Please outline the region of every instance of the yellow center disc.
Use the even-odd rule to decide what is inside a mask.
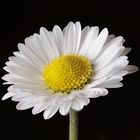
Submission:
[[[59,57],[54,59],[51,63],[45,66],[43,70],[43,79],[45,83],[45,85],[56,92],[65,92],[69,93],[71,90],[80,88],[88,81],[90,77],[93,73],[92,66],[90,62],[87,58],[87,57],[79,55],[62,55],[64,56],[59,56]]]

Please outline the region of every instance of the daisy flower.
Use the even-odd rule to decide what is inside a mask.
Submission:
[[[18,46],[19,51],[13,53],[14,56],[9,57],[9,61],[6,62],[6,66],[3,68],[9,73],[1,78],[6,81],[4,84],[10,84],[8,91],[3,97],[2,100],[12,97],[12,101],[17,101],[18,103],[16,107],[19,110],[23,110],[27,109],[32,108],[32,114],[37,114],[43,112],[44,119],[48,119],[52,117],[58,110],[62,116],[68,114],[71,109],[75,111],[79,111],[83,109],[83,107],[89,104],[91,98],[95,98],[107,95],[109,91],[105,88],[118,88],[123,86],[122,82],[123,76],[137,71],[138,67],[132,65],[128,65],[129,61],[127,55],[131,50],[131,48],[127,48],[123,46],[124,40],[122,36],[115,37],[114,35],[108,35],[108,29],[104,28],[99,34],[99,27],[96,26],[92,27],[87,26],[81,30],[81,26],[80,22],[75,22],[77,23],[70,22],[62,31],[59,26],[55,25],[52,31],[48,31],[46,28],[41,27],[39,34],[35,34],[25,39],[25,44],[19,43]]]

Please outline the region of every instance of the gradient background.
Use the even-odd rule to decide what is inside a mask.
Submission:
[[[90,2],[86,1],[82,2],[73,1],[57,2],[53,1],[49,2],[46,0],[46,2],[37,1],[39,2],[32,1],[22,2],[9,2],[1,3],[0,22],[1,23],[0,30],[0,67],[1,65],[0,78],[7,73],[2,68],[7,60],[8,57],[12,55],[12,52],[17,50],[17,42],[24,42],[24,38],[28,37],[34,33],[38,33],[41,26],[45,26],[48,30],[52,30],[53,26],[56,24],[63,28],[70,21],[80,21],[83,27],[87,25],[94,26],[96,25],[100,27],[100,30],[106,27],[109,29],[110,34],[121,35],[126,39],[125,46],[132,48],[132,52],[129,55],[130,64],[138,65],[140,68],[140,42],[140,21],[139,23],[140,16],[139,3],[133,0],[134,1],[96,1]],[[109,89],[109,94],[106,96],[91,100],[90,104],[81,111],[79,113],[79,140],[140,140],[140,92],[139,90],[140,76],[138,71],[137,73],[124,77],[124,87],[117,89]],[[0,101],[0,136],[4,140],[11,139],[20,140],[18,139],[43,140],[41,139],[49,140],[68,140],[68,116],[64,117],[57,113],[54,117],[49,120],[44,120],[41,113],[34,116],[31,113],[31,109],[23,111],[18,111],[15,109],[16,103],[9,99],[5,101]],[[1,90],[0,99],[6,92],[8,86],[1,85]]]

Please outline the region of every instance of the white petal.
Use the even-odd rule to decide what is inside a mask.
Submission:
[[[113,76],[107,79],[105,82],[110,82],[111,83],[115,81],[122,81],[123,80],[122,76],[114,75],[116,76]]]
[[[24,55],[19,51],[15,52],[12,53],[17,57],[20,57],[26,59]]]
[[[5,65],[8,66],[14,66],[12,65],[17,66],[16,64],[11,61],[9,61],[5,62]]]
[[[16,106],[16,109],[19,110],[25,110],[30,108],[34,106],[34,102],[30,101],[26,101],[24,102],[23,101],[19,102]]]
[[[8,59],[12,62],[18,66],[23,67],[21,68],[26,68],[30,69],[30,70],[35,72],[38,73],[42,70],[37,68],[39,67],[33,65],[33,64],[28,61],[28,60],[21,57],[9,57]]]
[[[54,106],[58,105],[59,99],[57,98],[52,97],[54,96],[43,96],[45,97],[40,97],[38,101],[37,99],[38,103],[36,103],[32,111],[32,112],[34,115],[39,113],[46,109],[46,108],[50,106]]]
[[[80,49],[85,40],[90,29],[89,25],[88,27],[87,25],[86,28],[85,26],[81,32],[81,36],[80,47]]]
[[[92,88],[90,89],[86,89],[82,91],[81,92],[81,96],[85,96],[87,98],[96,98],[102,96],[104,96],[108,94],[108,90],[103,88]]]
[[[16,85],[21,84],[26,84],[26,85],[30,84],[31,86],[31,84],[35,85],[39,85],[43,84],[40,78],[40,80],[38,79],[39,80],[32,79],[27,79],[19,77],[13,76],[12,74],[8,74],[2,77],[2,79],[6,81],[10,81],[8,82],[12,84],[18,84]]]
[[[120,57],[113,62],[109,65],[101,70],[97,71],[94,72],[98,74],[95,74],[95,76],[93,76],[93,81],[95,79],[99,79],[105,76],[108,77],[113,76],[111,75],[116,75],[117,76],[122,75],[122,76],[127,74],[125,71],[121,72],[120,72],[123,68],[127,66],[128,64],[127,58],[129,57],[125,56],[122,56]]]
[[[77,36],[76,34],[77,38],[76,36],[77,41],[76,42],[76,46],[74,52],[76,54],[77,54],[80,47],[81,37],[81,26],[80,22],[76,22],[76,24],[75,22],[76,32]]]
[[[47,107],[45,103],[39,103],[35,105],[32,110],[32,114],[34,115],[39,113],[46,109]]]
[[[43,115],[44,119],[49,119],[58,111],[58,107],[56,106],[51,106],[47,108],[46,108]]]
[[[42,57],[45,55],[41,52],[40,53],[41,47],[35,46],[37,45],[32,44],[32,38],[34,37],[29,37],[31,38],[26,38],[25,40],[25,44],[27,47],[35,56],[36,57],[40,60],[41,63],[45,65],[47,62],[46,57]]]
[[[71,108],[77,111],[81,110],[85,105],[89,104],[90,100],[88,98],[76,97],[77,98],[73,99],[72,103]]]
[[[81,43],[81,48],[78,53],[83,55],[87,53],[88,50],[89,52],[89,48],[92,48],[90,47],[92,43],[93,45],[94,43],[94,42],[97,37],[99,30],[99,28],[97,27],[91,27],[89,30],[87,27],[87,31],[85,33],[85,38],[83,39],[83,43]]]
[[[130,48],[125,48],[121,55],[126,55],[133,49]]]
[[[34,69],[40,71],[40,67],[30,59],[26,57],[20,52],[14,52],[13,54],[17,57],[15,58],[19,60],[17,61],[20,61],[25,63],[29,63],[27,64],[29,65],[34,68],[36,68]],[[13,64],[15,64],[17,60],[14,61],[15,60],[9,62],[13,62]],[[23,61],[27,61],[25,62]],[[18,63],[19,63],[20,62],[18,62]],[[7,63],[7,65],[8,65],[8,64]],[[23,65],[24,65],[25,64],[23,64]]]
[[[57,47],[52,37],[50,32],[48,31],[46,30],[48,29],[46,29],[42,27],[40,29],[40,33],[42,41],[44,41],[45,42],[47,51],[51,54],[49,55],[51,58],[54,58],[60,55]],[[51,56],[52,54],[52,57]]]
[[[64,103],[60,106],[59,111],[61,115],[66,115],[68,113],[71,106],[72,101],[69,101]]]
[[[38,91],[46,88],[44,86],[40,84],[41,85],[37,85],[33,84],[35,85],[31,84],[30,85],[28,84],[17,84],[13,86],[15,87],[13,88],[20,90],[20,89],[23,90],[29,90],[30,92],[33,91]]]
[[[140,69],[136,66],[132,65],[127,65],[129,66],[126,66],[123,70],[127,71],[129,75],[130,74],[133,73],[139,70]]]
[[[10,92],[17,93],[15,92],[19,91],[14,88],[14,85],[10,85],[12,86],[9,86],[7,90]]]
[[[45,52],[43,45],[44,47],[44,43],[41,41],[40,36],[41,35],[35,34],[34,35],[29,37],[30,38],[25,39],[25,43],[27,44],[27,48],[28,46],[30,50],[34,52],[34,54],[35,54],[45,63],[49,62],[48,61],[48,57],[46,53],[46,50]]]
[[[99,69],[97,70],[101,69],[112,61],[115,56],[119,56],[116,54],[120,54],[123,50],[125,48],[120,46],[120,45],[123,39],[122,37],[119,37],[115,38],[111,41],[106,49],[102,54],[103,55],[100,55],[97,59],[93,61],[94,65],[98,68],[95,69]]]
[[[116,82],[118,81],[110,83],[105,82],[107,83],[103,83],[97,87],[108,88],[118,88],[123,86],[124,85],[120,82]]]
[[[95,87],[108,88],[116,88],[114,87],[118,88],[116,87],[122,87],[123,85],[123,84],[119,82],[123,80],[123,78],[122,77],[117,75],[116,77],[116,75],[114,76],[113,76],[109,78],[100,84]]]
[[[97,71],[95,71],[95,74],[94,79],[98,79],[102,78],[107,75],[111,74],[111,71],[114,69],[115,65],[116,64],[112,64],[106,67],[101,70]]]
[[[13,74],[7,74],[3,76],[2,79],[6,81],[8,81],[14,78],[17,78],[17,76]]]
[[[54,40],[56,43],[58,50],[61,56],[63,53],[62,49],[63,50],[62,48],[66,47],[65,46],[64,42],[64,38],[63,33],[59,26],[55,25],[53,29],[52,35],[54,39]]]
[[[22,98],[20,98],[19,102],[16,107],[18,110],[24,110],[32,107],[42,100],[42,97],[37,95],[28,95],[30,96],[25,96],[23,97],[22,95]]]
[[[85,89],[92,88],[100,84],[106,80],[107,78],[107,76],[100,79],[95,80],[93,75],[93,80],[92,78],[91,83],[85,85]]]
[[[40,47],[40,51],[43,53],[42,56],[43,57],[45,58],[46,62],[46,63],[51,61],[55,56],[55,53],[54,53],[49,50],[48,49],[49,45],[48,47],[48,43],[47,45],[45,40],[44,42],[44,38],[40,35],[38,34],[34,34],[32,38],[32,42],[36,44],[36,45]]]
[[[89,45],[90,46],[86,46],[88,47],[86,52],[86,50],[82,53],[88,56],[88,58],[92,60],[93,55],[92,55],[94,50],[93,50],[97,37],[98,37],[99,29],[98,27],[93,27],[94,32],[93,33],[91,41]],[[86,47],[85,46],[85,48],[86,48]]]
[[[103,61],[102,59],[102,63],[100,59],[100,62],[97,62],[95,59],[94,65],[95,63],[95,68],[96,70],[100,70],[112,63],[114,63],[116,60],[117,59],[120,57],[122,52],[123,52],[124,48],[123,46],[120,47],[114,51],[117,51],[113,53],[114,54],[109,55],[109,57],[105,59],[105,57]]]
[[[4,82],[3,85],[8,85],[12,83],[9,82]]]
[[[108,47],[110,44],[110,42],[116,37],[113,35],[108,35],[108,36],[105,43],[100,52],[98,56],[99,58],[101,56]]]
[[[105,45],[109,43],[109,42],[115,38],[115,36],[111,34],[110,36],[109,34],[106,40]]]
[[[70,22],[67,26],[65,30],[65,34],[64,35],[65,39],[65,43],[64,54],[69,54],[70,52],[70,54],[74,52],[74,50],[76,47],[76,40],[77,42],[76,37],[77,37],[76,34],[77,36],[76,31],[75,24],[72,22]]]
[[[92,60],[93,60],[97,57],[101,50],[108,36],[108,32],[107,28],[104,28],[99,35],[96,40],[92,48],[93,49],[89,51],[88,55],[91,59]]]
[[[2,98],[2,100],[5,100],[15,95],[13,94],[15,93],[9,92],[7,92]]]
[[[41,69],[43,65],[44,67],[44,65],[40,59],[36,56],[34,56],[36,55],[32,53],[34,52],[32,52],[23,44],[19,43],[18,46],[18,48],[20,51],[28,60],[37,65],[38,65]]]
[[[12,97],[12,101],[20,101],[25,99],[31,96],[30,94],[23,92],[24,93],[18,92]]]
[[[126,71],[121,71],[123,70],[119,71],[118,73],[118,71],[114,73],[113,74],[113,75],[120,76],[124,76],[128,74],[128,72]]]
[[[10,65],[9,66],[5,66],[3,69],[12,74],[23,77],[24,79],[24,77],[28,79],[32,78],[31,79],[34,77],[34,79],[40,79],[41,75],[35,73],[35,72],[29,70],[31,69],[22,68],[18,66]]]
[[[115,60],[117,61],[114,61],[115,66],[112,72],[113,75],[115,73],[116,75],[116,73],[121,71],[122,69],[128,65],[129,61],[127,59],[129,58],[126,56],[122,56],[117,59]]]
[[[64,54],[70,53],[73,54],[77,54],[78,51],[80,47],[81,37],[81,24],[78,22],[75,23],[75,24],[72,22],[70,22],[66,27],[64,31],[65,43],[65,47],[64,45],[63,50]]]

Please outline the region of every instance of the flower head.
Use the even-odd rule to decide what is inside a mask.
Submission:
[[[48,31],[44,28],[40,28],[40,34],[35,34],[25,39],[25,44],[18,44],[19,52],[13,52],[14,56],[10,57],[4,68],[8,73],[2,79],[6,81],[5,85],[6,84],[12,84],[8,89],[8,93],[6,93],[2,99],[4,100],[11,97],[13,101],[18,101],[16,108],[20,110],[28,109],[33,107],[32,112],[33,114],[37,114],[44,111],[44,118],[49,119],[59,110],[60,114],[65,115],[69,112],[70,108],[71,108],[77,111],[81,110],[85,106],[89,104],[91,98],[95,98],[101,96],[107,95],[108,91],[106,88],[116,88],[124,86],[121,82],[123,78],[122,77],[130,73],[136,72],[138,69],[137,67],[132,65],[128,65],[129,61],[126,55],[132,50],[129,48],[125,48],[123,45],[124,39],[120,36],[116,37],[113,35],[108,35],[108,31],[105,27],[99,34],[99,27],[90,27],[88,26],[81,30],[81,26],[79,22],[74,23],[70,22],[64,29],[63,32],[58,26],[54,26],[53,31]]]

